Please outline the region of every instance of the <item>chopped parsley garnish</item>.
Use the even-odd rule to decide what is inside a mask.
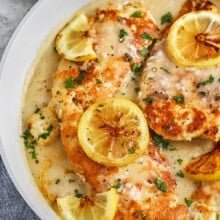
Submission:
[[[134,71],[135,74],[140,73],[142,69],[142,65],[139,63],[135,63],[131,65],[131,69],[133,73]]]
[[[32,159],[36,159],[37,157],[36,150],[35,148],[37,144],[37,142],[34,138],[34,137],[29,130],[25,130],[22,135],[21,137],[25,140],[24,141],[25,146],[30,154],[32,155]]]
[[[220,220],[220,214],[217,213],[216,216],[216,220]]]
[[[124,42],[125,38],[125,36],[129,35],[128,34],[124,29],[120,29],[118,37],[119,37],[119,42]]]
[[[153,97],[147,96],[149,97],[144,98],[143,101],[147,104],[152,104],[154,100]]]
[[[141,56],[145,58],[149,55],[149,51],[147,47],[146,49],[145,47],[139,52]]]
[[[171,22],[173,18],[172,14],[169,12],[165,14],[161,17],[161,25],[163,25],[163,24]]]
[[[86,72],[84,71],[80,71],[79,75],[75,78],[71,77],[69,77],[69,78],[65,80],[64,85],[65,83],[65,88],[74,88],[76,84],[79,85],[81,85],[85,77]]]
[[[134,147],[132,147],[128,149],[128,153],[130,154],[134,154],[136,152],[136,148]]]
[[[184,200],[187,206],[190,207],[193,202],[192,200],[185,198],[184,199]]]
[[[180,95],[178,96],[174,96],[173,99],[174,99],[176,103],[184,103],[184,96]]]
[[[169,142],[168,141],[163,139],[163,137],[155,133],[153,135],[153,139],[157,146],[162,149],[165,150],[167,150],[169,146]]]
[[[133,60],[132,56],[127,53],[125,53],[124,56],[126,61],[131,62]]]
[[[51,131],[53,130],[53,126],[51,125],[47,128],[47,132],[43,133],[38,136],[38,139],[42,138],[43,139],[47,139],[50,135]]]
[[[121,179],[117,179],[115,183],[112,187],[112,188],[119,189],[121,186]]]
[[[158,189],[163,192],[167,192],[167,187],[165,182],[157,178],[154,180],[154,182],[155,184]]]
[[[169,74],[171,74],[169,70],[163,67],[160,67],[160,69]]]
[[[211,74],[208,79],[197,84],[197,88],[200,88],[201,86],[205,86],[214,82],[214,78]]]
[[[80,190],[75,189],[74,194],[75,192],[75,197],[80,198],[84,195],[78,191]]]
[[[101,80],[97,78],[96,81],[97,84],[102,84],[102,81]]]
[[[139,11],[138,11],[134,12],[134,13],[130,15],[130,17],[139,18],[141,17],[141,12]]]
[[[22,138],[24,138],[24,140],[28,140],[28,139],[33,137],[29,130],[25,130],[23,133]]]
[[[142,34],[142,38],[146,40],[153,41],[153,37],[149,34],[145,32]]]
[[[178,176],[182,178],[184,178],[184,174],[181,170],[177,172],[176,175],[177,176]]]
[[[71,77],[69,77],[69,78],[65,80],[65,88],[68,88],[66,89],[70,88],[74,88],[75,84],[74,79]]]
[[[56,185],[60,183],[60,179],[57,179],[55,183]]]
[[[75,77],[75,82],[79,85],[81,85],[85,77],[86,73],[85,71],[80,71],[79,75],[78,75],[76,79]]]
[[[177,163],[180,165],[182,165],[183,161],[180,157],[178,160],[177,158]]]

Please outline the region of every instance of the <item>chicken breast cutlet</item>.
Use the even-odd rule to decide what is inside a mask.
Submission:
[[[98,59],[79,63],[74,63],[63,61],[54,77],[54,82],[52,90],[52,100],[50,104],[56,111],[61,123],[61,137],[64,149],[76,172],[83,175],[87,181],[91,184],[92,188],[98,190],[97,183],[99,174],[103,175],[108,174],[118,169],[110,168],[100,165],[88,158],[79,145],[77,137],[77,127],[79,119],[83,112],[93,103],[103,98],[117,96],[127,85],[133,75],[139,72],[142,64],[146,57],[141,53],[142,49],[147,50],[153,43],[152,39],[145,38],[143,35],[150,35],[157,39],[158,29],[145,9],[138,4],[128,4],[123,6],[120,10],[112,6],[105,9],[98,9],[95,14],[88,18],[91,26],[88,34],[93,41],[94,49],[97,55]],[[135,13],[139,15],[132,16]]]
[[[202,136],[208,139],[216,141],[220,140],[220,100],[219,95],[220,71],[220,67],[215,67],[203,69],[195,68],[185,68],[178,66],[168,57],[165,46],[165,39],[160,42],[158,42],[153,51],[151,56],[147,61],[146,67],[144,69],[141,85],[140,101],[152,130],[166,138],[172,140],[190,140],[196,137]],[[189,3],[188,1],[180,12],[181,15],[189,10],[206,9],[206,6],[214,10],[215,8],[210,2],[206,1],[191,1],[191,7]],[[199,6],[195,5],[193,8],[192,5],[197,2]]]
[[[50,105],[54,107],[61,122],[61,138],[64,149],[75,172],[81,176],[89,185],[89,192],[93,194],[99,192],[105,191],[112,187],[116,188],[120,195],[120,200],[118,209],[115,219],[140,219],[146,217],[153,220],[161,211],[161,209],[166,210],[162,219],[166,220],[168,215],[172,215],[173,219],[188,216],[188,210],[186,206],[179,204],[175,194],[176,183],[172,175],[167,162],[160,154],[159,150],[152,141],[147,152],[133,164],[120,168],[105,167],[88,158],[78,143],[77,134],[77,128],[79,119],[85,110],[92,104],[100,99],[108,97],[116,97],[127,85],[133,75],[139,73],[142,65],[147,56],[146,52],[153,43],[153,38],[157,38],[158,30],[151,17],[141,5],[133,5],[129,4],[122,7],[120,11],[114,8],[102,9],[98,10],[95,15],[89,18],[91,26],[90,35],[94,43],[94,48],[99,60],[87,61],[80,63],[73,63],[62,60],[58,70],[55,74],[52,92],[52,100]],[[135,13],[135,16],[130,16]]]

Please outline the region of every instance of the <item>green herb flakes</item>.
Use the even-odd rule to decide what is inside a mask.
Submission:
[[[50,135],[51,131],[53,130],[53,126],[51,125],[47,128],[47,132],[43,133],[38,136],[38,139],[42,138],[43,139],[47,139]]]
[[[180,104],[184,103],[184,96],[182,95],[178,95],[180,96],[175,96],[174,95],[173,100],[175,100],[176,103],[182,103]]]
[[[121,179],[117,179],[115,182],[115,184],[111,187],[113,188],[117,189],[116,190],[120,188],[121,186]]]
[[[131,65],[131,69],[133,73],[134,72],[136,74],[140,73],[142,69],[142,65],[139,63],[135,63]]]
[[[126,36],[128,36],[128,34],[124,29],[120,29],[118,37],[119,37],[119,42],[124,42]]]
[[[183,161],[180,157],[178,160],[177,158],[177,163],[180,165],[182,165]]]
[[[154,38],[149,34],[145,32],[141,35],[142,37],[142,38],[146,40],[153,41]]]
[[[139,18],[142,16],[141,12],[139,11],[135,11],[134,13],[130,15],[130,17]]]
[[[184,174],[181,170],[177,172],[176,175],[177,176],[183,178],[184,178]]]
[[[165,182],[157,178],[156,178],[154,182],[157,188],[161,191],[165,193],[166,191],[167,193],[167,187]]]
[[[204,81],[200,82],[197,84],[197,88],[200,88],[201,86],[205,86],[214,82],[214,78],[211,74],[208,79]]]
[[[65,83],[65,88],[69,89],[70,88],[74,88],[75,84],[74,79],[71,77],[69,77],[69,78],[65,80],[64,85]]]
[[[31,154],[32,158],[32,159],[36,159],[37,157],[36,150],[35,148],[37,144],[37,142],[34,138],[34,137],[29,130],[25,130],[22,135],[21,137],[23,138],[24,142],[24,144],[30,154]]]
[[[190,207],[192,205],[193,201],[189,199],[185,198],[184,199],[184,200],[187,206]]]
[[[165,150],[167,150],[169,146],[169,142],[167,140],[163,139],[163,137],[155,133],[153,135],[153,139],[157,146],[162,149]]]
[[[79,75],[75,78],[71,77],[69,77],[69,78],[65,80],[64,85],[65,83],[65,88],[70,89],[70,88],[74,88],[76,84],[77,85],[81,85],[85,77],[86,73],[85,71],[80,71]]]
[[[172,14],[169,12],[165,14],[161,17],[161,25],[163,25],[163,24],[171,22],[173,18]]]
[[[84,195],[78,191],[80,190],[75,189],[74,194],[75,192],[75,197],[80,198]]]
[[[149,54],[149,50],[148,49],[144,47],[140,52],[140,55],[144,58],[146,58]]]

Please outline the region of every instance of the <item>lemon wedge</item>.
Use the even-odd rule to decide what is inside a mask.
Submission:
[[[55,41],[57,51],[60,56],[68,60],[79,62],[96,58],[96,54],[93,49],[93,46],[91,40],[87,35],[88,35],[89,27],[89,23],[87,18],[84,14],[80,14],[75,17],[67,24],[65,26],[58,34]]]
[[[215,12],[209,11],[198,11],[196,12],[188,13],[178,19],[171,27],[168,34],[167,41],[167,49],[168,53],[173,60],[178,64],[184,66],[207,67],[220,64],[220,14]]]
[[[212,152],[206,154],[196,158],[185,167],[185,171],[186,175],[193,179],[200,181],[219,181],[220,179],[220,149],[217,149]]]
[[[78,137],[80,145],[88,156],[93,160],[101,164],[108,166],[122,166],[133,162],[144,153],[149,141],[149,132],[147,123],[143,113],[137,105],[128,99],[118,98],[110,98],[99,101],[88,108],[81,118],[78,127]]]
[[[57,201],[58,208],[60,212],[60,213],[64,220],[101,220],[99,219],[107,220],[111,220],[113,219],[117,209],[118,199],[119,201],[119,196],[116,191],[116,190],[112,188],[112,189],[106,192],[97,194],[93,201],[86,197],[78,198],[73,195],[68,196],[63,198],[58,198]]]

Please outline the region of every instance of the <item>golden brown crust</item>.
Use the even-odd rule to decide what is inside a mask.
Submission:
[[[220,170],[220,150],[219,148],[215,149],[215,150],[204,155],[200,156],[196,158],[188,164],[187,165],[185,169],[187,173],[192,174],[213,174],[213,176],[215,172]]]
[[[207,120],[204,112],[200,110],[190,106],[184,106],[184,104],[176,104],[173,100],[167,101],[162,100],[158,100],[150,104],[146,105],[145,110],[146,116],[148,120],[150,127],[159,134],[169,139],[174,140],[179,140],[190,139],[198,134],[202,134],[206,127]],[[190,123],[183,123],[190,120]]]

